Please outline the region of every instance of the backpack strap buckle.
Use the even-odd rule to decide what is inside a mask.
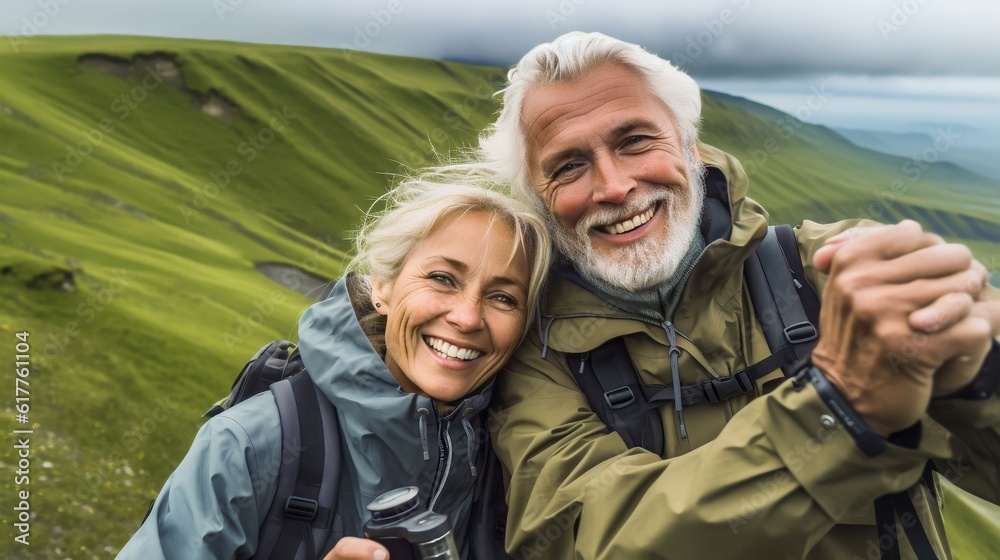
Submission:
[[[604,393],[604,397],[605,401],[610,408],[614,410],[628,406],[635,402],[636,398],[631,388],[627,386],[623,386]]]
[[[317,500],[291,495],[286,501],[284,510],[286,518],[294,520],[307,521],[311,521],[316,517],[319,507]]]
[[[744,394],[751,392],[754,388],[753,382],[749,375],[744,369],[730,376],[715,378],[708,382],[701,384],[707,400],[712,403],[717,403],[728,399],[737,395]]]
[[[817,328],[811,323],[807,321],[794,324],[784,329],[784,334],[787,341],[791,344],[799,344],[815,340],[818,336]]]

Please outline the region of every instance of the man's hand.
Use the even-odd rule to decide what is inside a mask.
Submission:
[[[386,560],[389,558],[388,551],[380,544],[372,540],[354,537],[342,537],[324,560]]]
[[[991,332],[979,347],[954,357],[945,362],[935,375],[933,391],[933,396],[938,397],[957,392],[970,384],[979,372],[992,345],[992,339],[1000,335],[1000,301],[996,300],[996,291],[984,286],[981,296],[971,303],[964,301],[952,303],[958,306],[969,306],[969,316],[983,321]],[[937,332],[936,318],[941,314],[920,310],[911,315],[910,324],[916,329],[931,332]]]
[[[944,363],[961,364],[977,358],[981,364],[996,325],[1000,322],[1000,310],[991,307],[995,302],[979,302],[986,279],[985,269],[976,263],[965,246],[944,243],[938,236],[923,232],[918,223],[909,220],[897,225],[873,228],[858,228],[837,236],[815,254],[814,263],[818,270],[831,275],[824,291],[820,320],[821,339],[813,353],[813,361],[875,430],[885,436],[913,425],[925,411],[933,393],[940,394],[935,373]],[[942,371],[941,383],[948,385],[961,382],[971,368],[960,365]]]

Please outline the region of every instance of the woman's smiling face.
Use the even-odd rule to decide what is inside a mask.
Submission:
[[[379,313],[387,316],[385,362],[403,390],[424,395],[442,402],[452,402],[470,393],[499,371],[518,345],[525,329],[528,287],[530,275],[528,260],[522,250],[513,251],[514,235],[509,226],[483,211],[472,211],[442,221],[427,238],[415,245],[396,279],[390,282],[372,279],[373,299]]]

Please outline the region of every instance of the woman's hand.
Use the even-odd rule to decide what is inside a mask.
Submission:
[[[339,540],[336,545],[323,560],[387,560],[389,556],[387,549],[375,541],[356,537],[344,537]]]

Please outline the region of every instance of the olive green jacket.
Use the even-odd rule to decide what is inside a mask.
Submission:
[[[864,455],[839,422],[830,427],[829,410],[809,383],[797,388],[777,371],[757,381],[757,396],[741,395],[719,404],[702,403],[684,408],[688,438],[680,439],[673,407],[660,407],[665,436],[664,458],[639,448],[629,449],[592,411],[568,368],[563,352],[584,353],[615,337],[623,337],[643,384],[671,384],[666,326],[639,321],[577,284],[557,276],[551,280],[537,331],[530,334],[500,378],[492,423],[495,445],[506,472],[509,507],[506,547],[514,558],[696,559],[878,559],[880,547],[874,525],[873,500],[880,495],[911,489],[919,510],[934,510],[918,481],[929,458],[941,472],[966,489],[997,503],[1000,495],[1000,398],[983,401],[936,401],[922,423],[922,433],[916,449],[893,445],[872,459]],[[673,319],[680,350],[680,378],[684,386],[727,375],[771,355],[744,286],[742,264],[765,235],[768,214],[746,195],[748,180],[735,158],[703,145],[701,155],[709,169],[703,231],[710,243],[695,265]],[[804,264],[825,239],[854,223],[823,225],[807,222],[795,232]],[[805,269],[810,283],[821,293],[824,278],[808,264]],[[939,530],[930,528],[931,540],[939,540]],[[903,557],[913,554],[903,542]]]

